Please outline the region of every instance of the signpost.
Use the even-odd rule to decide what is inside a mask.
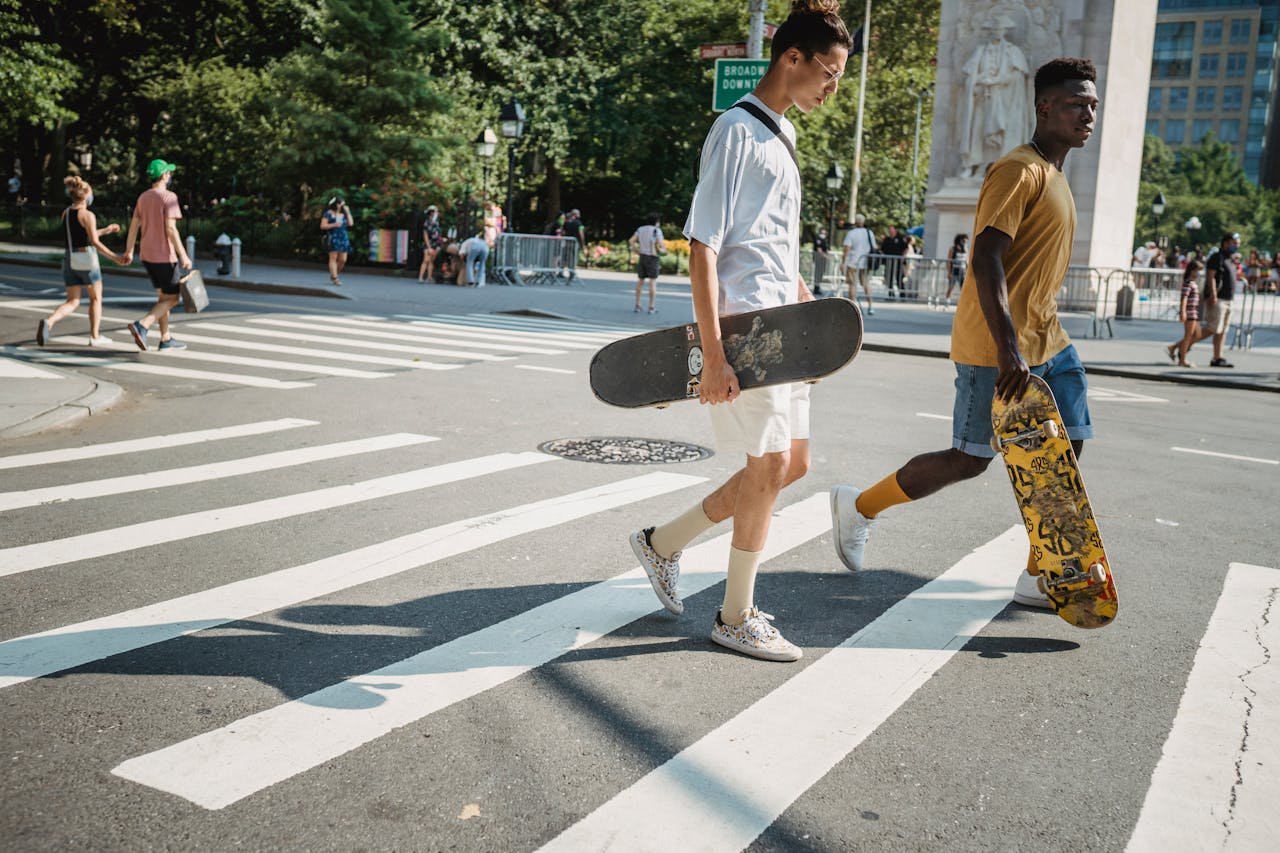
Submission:
[[[722,112],[732,107],[742,96],[751,92],[763,77],[769,65],[769,60],[729,59],[717,59],[715,67],[715,81],[713,93],[713,111]]]
[[[747,44],[743,43],[714,43],[700,45],[699,54],[701,59],[742,58],[747,57]]]

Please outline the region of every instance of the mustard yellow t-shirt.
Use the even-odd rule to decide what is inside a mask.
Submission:
[[[1074,199],[1065,176],[1046,161],[1029,145],[1022,144],[992,164],[981,186],[972,234],[975,238],[990,226],[1013,238],[1004,260],[1009,307],[1021,355],[1030,367],[1042,364],[1071,344],[1057,317],[1056,293],[1063,284],[1069,265],[1076,223]],[[957,363],[998,367],[996,344],[979,303],[971,264],[962,290],[952,328],[951,359]]]

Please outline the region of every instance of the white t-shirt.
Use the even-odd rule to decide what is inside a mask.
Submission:
[[[719,311],[722,316],[796,302],[799,273],[799,215],[801,191],[799,171],[784,143],[755,117],[743,109],[731,108],[717,118],[704,141],[700,164],[700,175],[683,232],[688,239],[699,241],[717,252],[716,270],[719,282]],[[769,114],[794,146],[796,134],[793,124],[750,94],[743,97]]]
[[[1137,267],[1144,268],[1149,266],[1154,254],[1153,250],[1144,245],[1137,248],[1134,253],[1132,266]]]
[[[864,226],[851,229],[846,235],[842,244],[846,250],[844,263],[847,268],[864,269],[868,267],[868,255],[877,249],[872,231]]]
[[[637,241],[639,254],[645,255],[656,256],[666,251],[665,242],[660,228],[652,225],[643,225],[638,228],[634,235]]]

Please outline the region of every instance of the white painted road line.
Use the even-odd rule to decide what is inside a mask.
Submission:
[[[345,330],[337,329],[321,324],[276,319],[271,317],[250,318],[248,322],[275,328],[325,332],[330,335],[329,340],[345,344],[367,347],[372,345],[368,338],[402,340],[416,343],[409,351],[419,352],[434,356],[454,357],[485,361],[495,361],[504,360],[511,357],[497,355],[459,348],[437,348],[420,345],[427,342],[415,336],[371,331],[361,329]]]
[[[476,328],[409,318],[405,315],[398,315],[404,322],[381,320],[383,327],[420,329],[451,338],[490,340],[498,340],[539,345],[552,345],[560,349],[594,349],[597,345],[561,340],[549,339],[532,334],[515,333],[505,330],[494,330],[486,331]],[[307,315],[308,320],[319,320],[323,318],[317,316]]]
[[[26,507],[128,493],[142,490],[188,484],[244,475],[298,465],[436,441],[436,437],[403,433],[398,433],[310,447],[303,447],[231,460],[42,488],[0,493],[0,512]]]
[[[388,577],[521,535],[703,483],[705,478],[667,473],[652,473],[420,531],[360,549],[147,606],[0,643],[0,689],[215,626],[283,608]]]
[[[506,316],[466,315],[433,315],[421,319],[451,323],[473,328],[487,329],[493,332],[510,331],[520,333],[531,333],[551,339],[563,338],[601,344],[648,329],[640,329],[614,332],[583,324],[565,323],[552,323],[548,321],[520,319]],[[409,317],[414,315],[397,315]]]
[[[1219,458],[1263,464],[1276,465],[1280,465],[1280,460],[1244,456],[1204,450],[1179,447],[1170,447],[1173,451]]]
[[[514,367],[521,369],[572,375],[577,372],[573,370],[534,365],[522,364],[518,364]]]
[[[295,418],[285,418],[233,426],[154,436],[146,438],[86,445],[75,447],[0,457],[0,469],[27,467],[98,458],[103,456],[142,452],[206,442],[252,436],[319,424],[315,421]]]
[[[284,354],[298,355],[337,361],[391,366],[403,369],[419,369],[440,371],[459,369],[465,366],[460,363],[445,364],[404,358],[394,358],[354,353],[340,350],[299,347],[194,334],[184,326],[182,330],[182,340],[193,343],[207,344],[220,347],[249,350],[259,352],[276,352]],[[232,330],[236,327],[224,327]]]
[[[207,361],[251,367],[257,367],[309,374],[349,378],[370,379],[390,378],[392,374],[354,369],[315,363],[308,363],[240,356],[212,352],[196,348],[163,353],[160,357],[167,359],[174,358],[185,360]],[[121,337],[131,337],[127,332]],[[183,340],[187,341],[187,336],[183,335]]]
[[[0,577],[65,563],[90,559],[220,531],[228,530],[405,493],[518,467],[554,461],[557,457],[535,452],[503,453],[429,467],[361,482],[166,518],[28,545],[0,549]]]
[[[691,839],[697,839],[699,851],[739,851],[747,847],[798,798],[863,741],[1011,601],[1017,571],[993,577],[992,566],[1020,566],[1027,548],[1025,532],[1018,525],[964,558],[949,570],[893,606],[876,620],[760,700],[624,790],[542,848],[547,851],[654,850],[687,850]]]
[[[931,413],[917,412],[915,416],[923,418],[951,421],[953,419],[951,415],[935,414]]]
[[[284,381],[246,374],[234,374],[175,367],[147,362],[125,361],[109,358],[46,355],[29,349],[26,353],[38,362],[81,367],[93,367],[185,379],[193,379],[277,390],[288,390],[313,387],[313,382]]]
[[[491,354],[446,350],[439,350],[423,347],[409,346],[348,338],[339,336],[314,334],[289,330],[284,328],[274,329],[263,329],[204,321],[191,324],[198,329],[209,330],[282,340],[291,340],[325,344],[329,346],[341,346],[404,353],[454,357],[476,361],[501,361],[510,360],[511,356],[498,356]]]
[[[1127,850],[1136,853],[1160,853],[1182,849],[1254,851],[1274,850],[1280,835],[1280,812],[1275,805],[1280,786],[1280,657],[1280,608],[1276,607],[1280,586],[1280,570],[1233,562],[1229,568],[1222,593],[1196,655],[1174,723],[1163,750]]]
[[[544,347],[515,345],[513,340],[499,333],[482,340],[470,339],[464,342],[435,332],[430,329],[410,324],[352,320],[342,317],[318,316],[307,315],[301,318],[310,323],[319,323],[312,328],[339,330],[352,335],[365,334],[384,339],[427,342],[439,345],[462,345],[483,349],[524,354],[565,355],[565,349],[549,349]]]
[[[11,379],[63,380],[67,377],[63,374],[52,370],[47,370],[18,359],[0,357],[0,378]]]
[[[180,796],[206,808],[219,809],[344,754],[390,732],[510,680],[660,609],[642,568],[635,569],[377,670],[345,681],[117,766],[112,772],[127,779]],[[766,560],[826,532],[830,523],[825,492],[787,508],[773,519]],[[680,587],[686,597],[723,580],[731,533],[685,551]]]

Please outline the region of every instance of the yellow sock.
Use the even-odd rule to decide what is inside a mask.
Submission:
[[[741,612],[752,607],[754,587],[761,552],[750,552],[731,547],[723,602],[721,610],[721,621],[728,625],[735,625],[741,622]]]
[[[859,513],[869,519],[877,517],[883,511],[893,506],[907,502],[911,500],[899,486],[895,472],[861,493],[856,502],[856,507]]]
[[[670,559],[698,536],[715,525],[706,515],[700,501],[696,506],[669,522],[656,528],[650,536],[650,543],[656,552],[665,558]]]

